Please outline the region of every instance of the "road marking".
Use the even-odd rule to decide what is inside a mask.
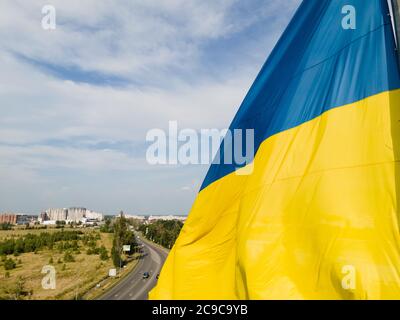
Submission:
[[[140,259],[136,270],[142,270],[140,271],[133,271],[132,276],[128,276],[127,279],[123,280],[114,289],[115,291],[119,291],[119,293],[112,296],[111,300],[117,300],[122,299],[128,295],[130,300],[136,300],[140,298],[148,299],[148,293],[150,286],[154,287],[157,283],[155,275],[161,271],[162,265],[162,261],[164,261],[166,257],[166,254],[164,250],[157,251],[161,248],[158,248],[146,243],[144,249],[146,255],[141,259]],[[149,279],[142,279],[142,277],[144,270],[142,269],[146,261],[147,264],[148,262],[147,258],[149,258],[151,262],[149,266],[151,270],[151,275]],[[141,286],[140,290],[135,294],[134,289],[136,289],[134,285]],[[131,280],[132,285],[129,285]],[[128,290],[123,290],[127,288],[128,286]],[[153,264],[156,263],[156,266]]]
[[[149,245],[147,245],[148,250],[149,248],[151,258],[155,257],[154,256],[158,258],[156,259],[157,260],[153,259],[152,260],[157,263],[158,261],[158,269],[162,268],[161,267],[161,258],[160,254]],[[152,284],[152,281],[148,281],[147,284],[143,285],[143,286],[137,293],[133,298],[135,300],[142,295],[145,290]],[[146,294],[147,299],[148,298],[148,294]]]

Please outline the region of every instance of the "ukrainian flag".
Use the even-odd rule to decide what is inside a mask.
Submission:
[[[255,152],[252,175],[239,175],[234,164],[212,164],[187,221],[163,268],[158,284],[150,295],[154,299],[400,299],[400,239],[399,234],[400,174],[400,82],[393,30],[387,0],[305,0],[300,7],[261,71],[233,121],[231,129],[255,129]],[[348,28],[345,14],[353,11],[356,24]]]

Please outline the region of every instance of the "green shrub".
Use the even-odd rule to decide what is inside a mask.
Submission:
[[[65,253],[63,258],[64,262],[68,263],[69,262],[75,262],[75,260],[71,252],[69,251],[65,252]]]
[[[5,270],[11,270],[16,268],[16,262],[12,259],[11,258],[7,259],[4,263],[4,266]]]
[[[0,230],[12,230],[12,225],[9,223],[1,223],[0,226]]]
[[[106,248],[103,245],[100,249],[100,259],[104,261],[109,259],[108,253]]]

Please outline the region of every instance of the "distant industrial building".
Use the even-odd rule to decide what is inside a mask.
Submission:
[[[4,214],[0,214],[0,223],[8,223],[14,225],[21,225],[29,223],[33,223],[37,221],[37,217],[33,215],[31,215],[20,213],[2,213]]]
[[[22,225],[34,223],[38,221],[38,217],[36,215],[24,214],[17,214],[17,220],[16,224],[18,225]]]

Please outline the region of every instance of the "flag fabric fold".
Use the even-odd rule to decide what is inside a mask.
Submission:
[[[163,268],[157,285],[149,296],[153,299],[400,299],[400,238],[399,233],[400,169],[399,165],[400,113],[400,79],[391,20],[387,0],[304,0],[300,7],[263,67],[232,122],[230,129],[255,129],[255,152],[251,175],[237,175],[237,165],[228,163],[212,164],[184,227]],[[344,28],[343,21],[346,15],[345,6],[354,8],[355,28]]]

